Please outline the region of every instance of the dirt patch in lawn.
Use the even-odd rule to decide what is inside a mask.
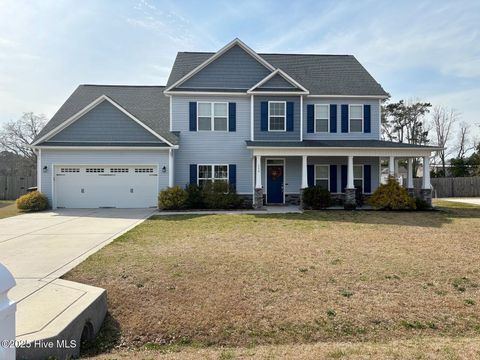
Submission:
[[[103,349],[115,346],[134,347],[175,345],[202,346],[253,346],[273,344],[306,344],[321,341],[386,341],[424,336],[475,336],[480,334],[480,207],[456,207],[437,212],[351,212],[337,211],[279,215],[203,215],[160,216],[149,219],[91,257],[67,275],[67,279],[107,288],[111,321],[107,333],[114,331],[118,335],[101,344]]]

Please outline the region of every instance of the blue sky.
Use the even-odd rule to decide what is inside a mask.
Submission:
[[[480,125],[480,1],[227,1],[162,1],[144,0],[120,1],[116,0],[48,1],[0,0],[0,122],[18,118],[24,112],[31,111],[51,117],[79,83],[122,84],[165,84],[177,51],[216,51],[237,36],[258,52],[281,52],[353,54],[395,99],[419,99],[455,108],[462,113],[462,120]]]

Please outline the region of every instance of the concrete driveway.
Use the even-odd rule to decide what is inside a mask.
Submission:
[[[437,200],[442,200],[456,202],[466,203],[480,206],[480,199],[478,196],[477,198],[473,197],[468,198],[466,197],[453,197],[451,198],[440,198]]]
[[[17,284],[9,293],[9,297],[17,303],[17,338],[28,335],[35,339],[35,333],[42,331],[57,317],[69,308],[84,295],[84,291],[62,285],[62,281],[57,279],[114,239],[140,223],[156,210],[153,209],[71,209],[20,215],[0,220],[0,261],[14,274]]]

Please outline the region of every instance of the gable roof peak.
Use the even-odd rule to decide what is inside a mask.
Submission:
[[[165,89],[165,93],[183,83],[218,58],[235,46],[239,46],[241,48],[261,64],[270,71],[274,71],[276,68],[267,61],[237,37],[223,47],[192,70],[174,83]]]

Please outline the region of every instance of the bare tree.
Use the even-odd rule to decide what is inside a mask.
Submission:
[[[451,138],[453,125],[459,120],[460,114],[456,110],[452,109],[448,109],[442,106],[435,106],[432,113],[432,119],[433,131],[436,142],[438,146],[444,148],[438,151],[437,155],[441,163],[443,172],[443,176],[446,176],[446,160],[447,156],[451,153],[451,149],[448,148]]]
[[[36,155],[32,149],[29,146],[33,140],[39,133],[47,121],[46,117],[43,115],[37,115],[31,112],[27,113],[24,113],[22,117],[15,121],[10,121],[4,124],[0,130],[0,149],[10,152],[23,157],[24,158],[35,164],[36,160]]]
[[[457,159],[461,158],[465,158],[468,152],[474,149],[476,145],[472,141],[470,135],[470,124],[466,122],[462,122],[459,127],[456,150],[457,152],[456,157]]]

